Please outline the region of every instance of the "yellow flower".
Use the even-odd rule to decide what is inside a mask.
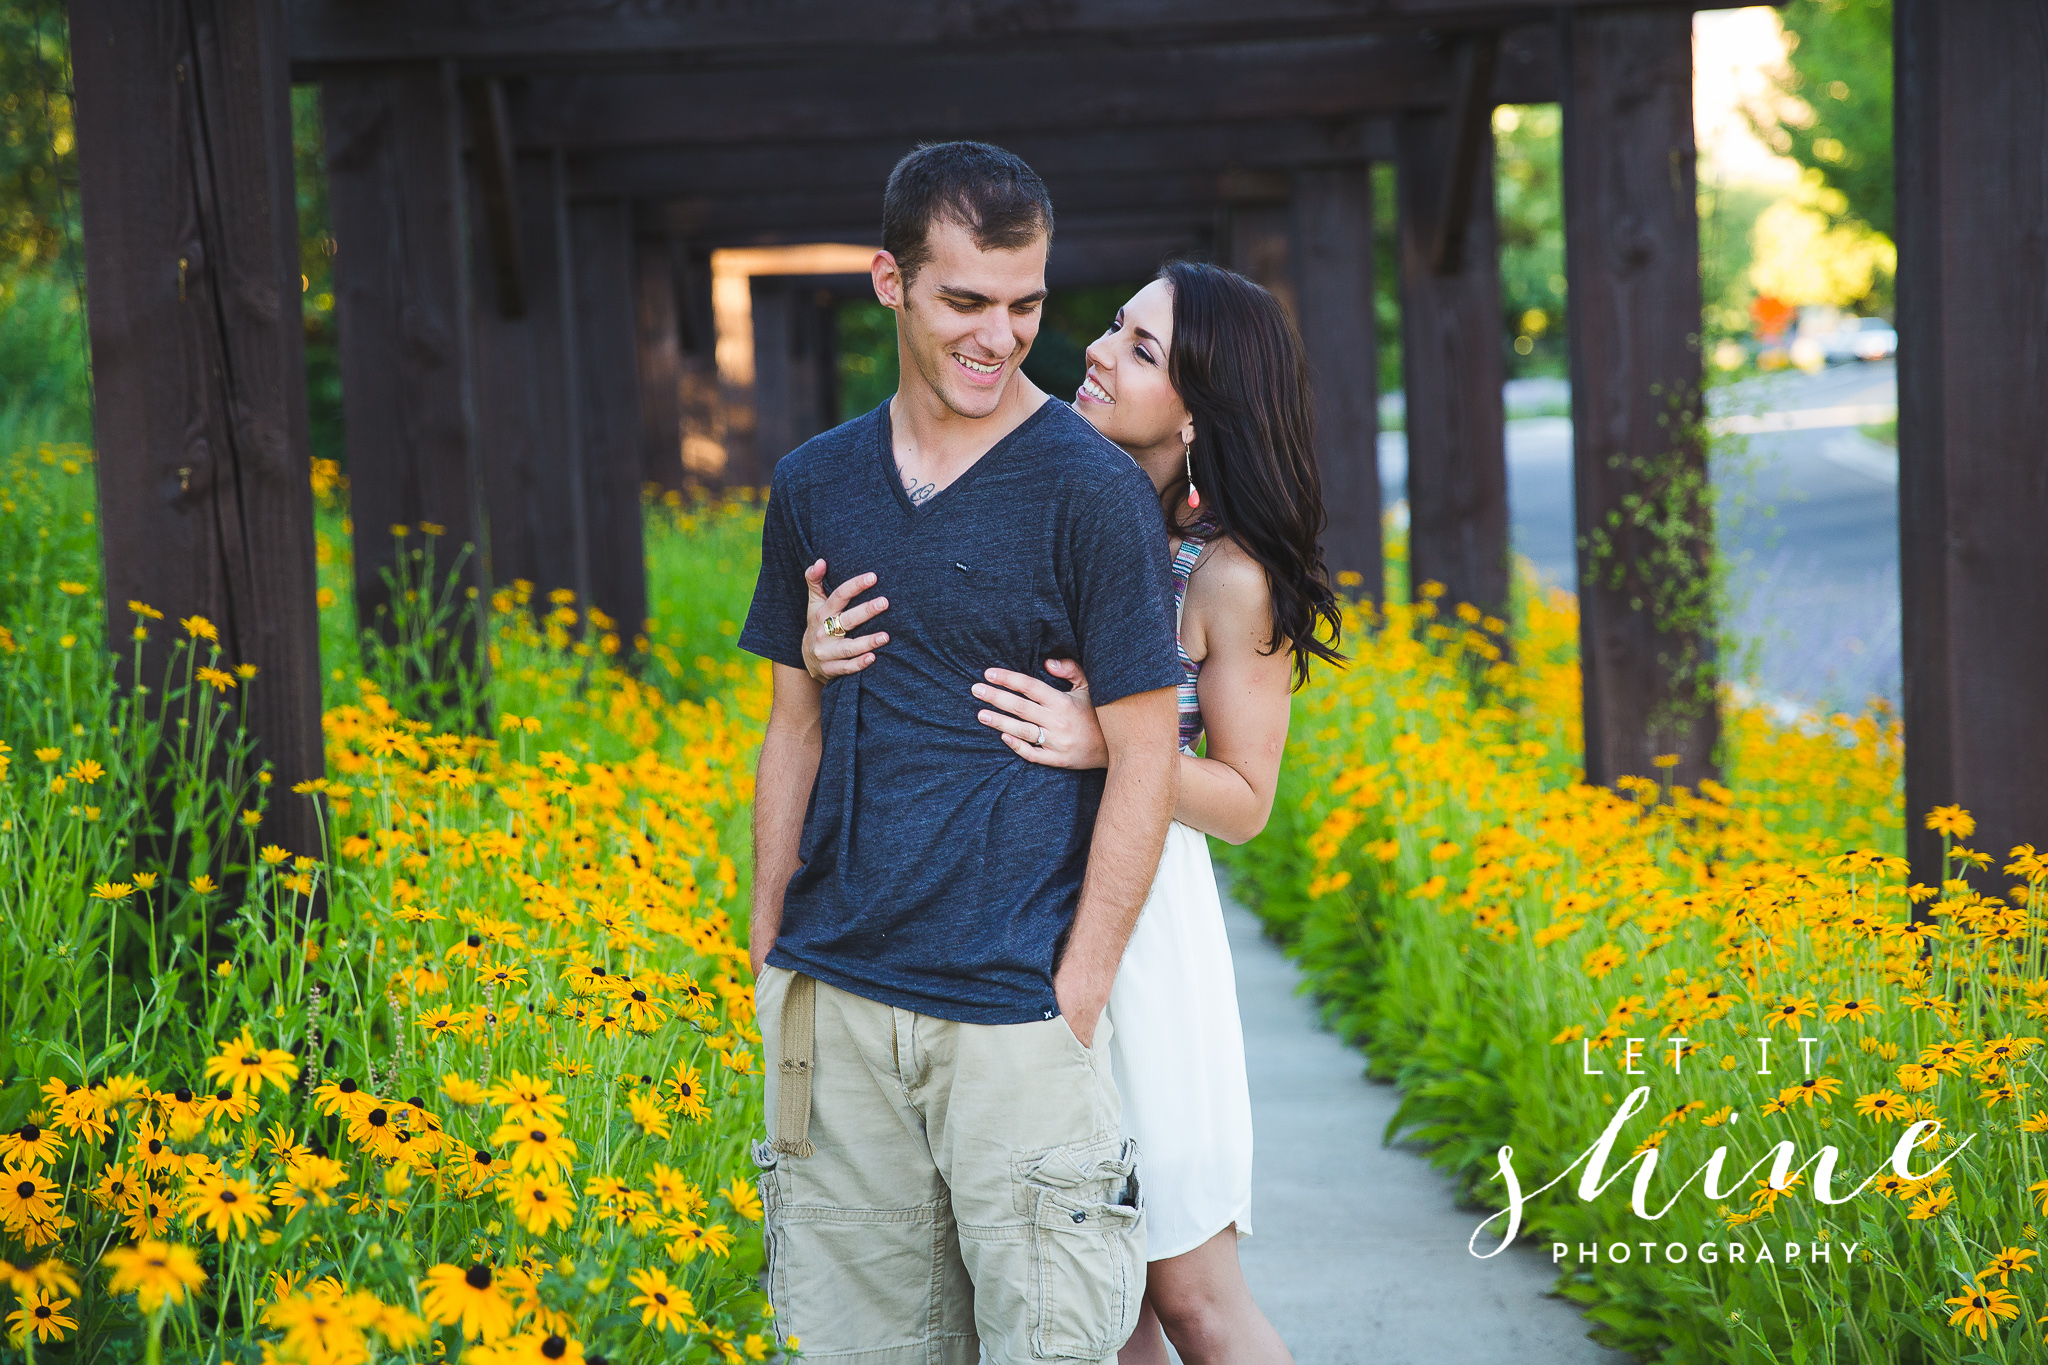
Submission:
[[[2018,1298],[2010,1290],[1980,1286],[1959,1296],[1949,1298],[1944,1301],[1953,1308],[1948,1325],[1962,1327],[1968,1335],[1975,1335],[1988,1340],[1989,1331],[1999,1317],[2012,1318],[2019,1314]]]
[[[133,614],[151,619],[161,620],[164,616],[162,612],[137,600],[131,599],[128,603],[128,608]]]
[[[192,878],[190,882],[191,889],[196,893],[203,896],[209,894],[219,888],[210,875],[201,874]]]
[[[2031,1249],[2005,1247],[1977,1277],[1979,1281],[1996,1274],[2001,1285],[2008,1282],[2009,1274],[2017,1272],[2032,1273],[2034,1268],[2024,1263],[2027,1259],[2035,1257],[2039,1254]]]
[[[533,1171],[567,1175],[578,1153],[577,1144],[562,1134],[559,1124],[549,1123],[505,1123],[492,1134],[492,1143],[514,1143],[510,1155],[512,1170],[516,1172]]]
[[[536,1171],[525,1175],[513,1174],[505,1177],[500,1186],[499,1202],[509,1205],[515,1217],[532,1233],[543,1236],[555,1223],[566,1229],[573,1220],[575,1208],[575,1193],[549,1172]]]
[[[24,1297],[19,1308],[9,1316],[8,1323],[16,1340],[23,1341],[32,1331],[40,1342],[62,1341],[66,1333],[76,1330],[77,1322],[63,1312],[73,1300],[54,1296],[50,1290],[36,1290],[32,1297]]]
[[[209,1081],[231,1085],[237,1093],[260,1090],[265,1081],[287,1091],[300,1072],[292,1053],[286,1050],[257,1048],[249,1028],[245,1027],[237,1040],[223,1045],[220,1054],[206,1062],[205,1073]]]
[[[260,856],[265,865],[276,866],[290,860],[292,856],[289,851],[281,846],[273,844],[262,847]]]
[[[629,1306],[642,1309],[643,1325],[656,1327],[660,1331],[681,1333],[688,1330],[689,1320],[695,1309],[689,1294],[682,1288],[671,1283],[665,1271],[656,1269],[630,1271],[627,1279],[641,1292],[629,1301]]]
[[[1960,805],[1933,807],[1925,818],[1925,828],[1954,837],[1965,838],[1973,834],[1976,828],[1974,818]]]
[[[79,596],[85,594],[88,590],[88,586],[82,583],[60,580],[57,586],[63,594],[71,596]]]
[[[58,761],[62,755],[61,749],[53,747],[40,747],[34,750],[35,757],[42,763],[49,764]]]
[[[1904,1097],[1893,1091],[1887,1089],[1859,1096],[1855,1102],[1855,1109],[1859,1115],[1876,1118],[1882,1121],[1895,1121],[1902,1118],[1907,1104]]]
[[[479,1263],[465,1267],[445,1263],[431,1268],[421,1282],[422,1307],[428,1320],[440,1324],[459,1324],[463,1336],[492,1342],[510,1333],[516,1319],[516,1310],[495,1281],[493,1266]]]
[[[1587,954],[1582,965],[1586,974],[1596,979],[1603,978],[1624,962],[1628,956],[1624,951],[1612,944],[1603,944]]]
[[[86,759],[74,764],[67,775],[72,779],[86,785],[91,785],[104,775],[105,770],[96,760]]]
[[[203,616],[195,615],[180,620],[181,626],[194,638],[202,638],[212,642],[218,643],[218,632],[215,626]]]
[[[104,1255],[102,1261],[112,1272],[108,1289],[115,1294],[136,1292],[139,1307],[146,1314],[152,1314],[165,1303],[175,1305],[183,1303],[189,1290],[195,1289],[208,1278],[191,1247],[145,1238],[133,1246],[115,1248]]]
[[[209,666],[201,666],[195,671],[199,681],[215,688],[216,692],[222,693],[238,685],[232,674]]]
[[[135,888],[130,883],[102,881],[95,884],[91,895],[97,899],[110,902],[123,900],[134,893]]]
[[[719,1191],[736,1213],[751,1221],[760,1221],[764,1215],[758,1192],[754,1185],[742,1177],[735,1177],[730,1183]]]
[[[225,1242],[231,1229],[236,1237],[242,1236],[249,1222],[260,1224],[269,1221],[270,1213],[262,1194],[249,1184],[222,1176],[217,1176],[201,1182],[186,1194],[185,1216],[189,1222],[202,1222],[216,1234],[218,1240]]]

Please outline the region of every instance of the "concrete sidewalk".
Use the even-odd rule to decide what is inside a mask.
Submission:
[[[1301,1365],[1454,1365],[1508,1360],[1517,1365],[1629,1365],[1633,1357],[1595,1345],[1575,1305],[1545,1295],[1555,1276],[1544,1252],[1518,1245],[1484,1261],[1469,1255],[1467,1242],[1484,1212],[1457,1209],[1452,1182],[1412,1151],[1382,1146],[1380,1136],[1400,1100],[1395,1088],[1363,1078],[1363,1057],[1319,1026],[1311,1001],[1295,993],[1299,973],[1275,945],[1264,939],[1255,916],[1225,896],[1224,905],[1235,963],[1255,1125],[1252,1235],[1239,1243],[1250,1287]],[[1497,1243],[1496,1223],[1481,1246]]]

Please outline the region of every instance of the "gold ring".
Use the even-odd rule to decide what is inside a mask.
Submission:
[[[826,618],[824,623],[828,635],[835,637],[843,637],[847,635],[847,630],[839,616],[831,615]]]

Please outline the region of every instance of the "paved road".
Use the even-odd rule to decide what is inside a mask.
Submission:
[[[1256,917],[1225,897],[1249,1070],[1255,1131],[1252,1236],[1240,1242],[1240,1257],[1255,1295],[1301,1365],[1470,1365],[1507,1360],[1519,1365],[1628,1365],[1631,1357],[1595,1345],[1575,1305],[1546,1293],[1556,1278],[1543,1251],[1521,1244],[1484,1261],[1469,1254],[1466,1243],[1485,1212],[1460,1210],[1452,1183],[1412,1149],[1382,1146],[1380,1136],[1399,1101],[1395,1088],[1363,1078],[1363,1056],[1317,1026],[1314,1006],[1295,992],[1299,974],[1278,948],[1262,937]]]
[[[1885,363],[1835,367],[1814,375],[1791,371],[1721,392],[1714,406],[1726,427],[1717,440],[1713,476],[1724,497],[1733,497],[1719,529],[1722,546],[1734,561],[1735,621],[1756,654],[1756,683],[1769,694],[1811,704],[1860,706],[1871,695],[1900,698],[1896,453],[1858,430],[1895,406],[1895,366]],[[1569,587],[1575,575],[1570,421],[1538,416],[1508,423],[1508,453],[1513,543],[1550,580]],[[1405,438],[1388,432],[1381,443],[1382,476],[1389,505],[1405,494]]]

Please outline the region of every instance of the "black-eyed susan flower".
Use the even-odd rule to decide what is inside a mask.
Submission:
[[[203,1284],[207,1277],[191,1247],[145,1238],[133,1246],[116,1248],[103,1255],[102,1262],[111,1272],[109,1290],[116,1295],[133,1292],[142,1311],[149,1315],[166,1303],[175,1305],[183,1303],[188,1293]]]
[[[221,1176],[201,1180],[185,1195],[185,1217],[188,1222],[202,1224],[214,1233],[219,1241],[226,1242],[231,1231],[237,1237],[244,1236],[248,1223],[262,1224],[269,1221],[270,1211],[261,1192],[246,1182]]]
[[[670,1120],[666,1112],[648,1096],[636,1091],[627,1096],[628,1113],[636,1125],[649,1136],[660,1139],[667,1139],[671,1134]]]
[[[35,1122],[27,1122],[10,1132],[0,1135],[0,1160],[48,1165],[54,1163],[63,1152],[65,1144],[61,1135],[53,1130],[40,1127]]]
[[[1857,1097],[1855,1104],[1856,1112],[1860,1115],[1877,1119],[1884,1122],[1895,1122],[1902,1118],[1907,1102],[1904,1097],[1891,1090],[1884,1089]]]
[[[1938,1216],[1951,1206],[1955,1197],[1953,1187],[1945,1187],[1915,1200],[1911,1205],[1907,1216],[1909,1220],[1924,1221]]]
[[[50,1222],[58,1215],[62,1196],[62,1189],[44,1170],[40,1163],[9,1160],[4,1169],[0,1169],[0,1222],[18,1235],[29,1224]]]
[[[16,1341],[25,1340],[32,1332],[38,1341],[45,1343],[62,1340],[77,1327],[76,1321],[65,1313],[72,1301],[69,1297],[57,1297],[49,1290],[39,1290],[22,1299],[20,1305],[6,1320]]]
[[[548,1171],[532,1171],[527,1173],[509,1175],[500,1182],[499,1202],[507,1205],[515,1218],[532,1233],[543,1236],[556,1224],[566,1229],[573,1220],[576,1200],[573,1190]]]
[[[739,1216],[750,1221],[760,1221],[764,1215],[758,1191],[754,1184],[743,1177],[736,1176],[729,1183],[718,1191]]]
[[[169,1219],[169,1210],[155,1192],[147,1190],[126,1208],[122,1221],[132,1239],[143,1240],[159,1237],[167,1230]]]
[[[650,1168],[649,1177],[651,1191],[665,1212],[680,1213],[692,1217],[704,1211],[709,1204],[699,1189],[681,1173],[658,1161]]]
[[[145,1194],[145,1189],[123,1163],[113,1163],[102,1169],[90,1192],[93,1202],[102,1209],[112,1211],[125,1210]]]
[[[1980,1283],[1989,1277],[1996,1276],[2001,1285],[2007,1284],[2009,1275],[2016,1273],[2032,1273],[2035,1268],[2025,1263],[2030,1259],[2036,1258],[2039,1254],[2031,1249],[2008,1247],[2002,1249],[1976,1277]]]
[[[668,1251],[672,1260],[687,1263],[702,1253],[722,1257],[729,1253],[731,1246],[731,1233],[725,1224],[700,1225],[688,1219],[680,1219],[664,1225],[663,1231],[670,1238]]]
[[[627,1280],[640,1292],[629,1301],[629,1307],[642,1309],[642,1324],[664,1332],[682,1333],[687,1331],[695,1309],[687,1291],[671,1282],[665,1271],[657,1269],[643,1269],[630,1272]]]
[[[479,1263],[465,1267],[445,1263],[431,1268],[420,1283],[424,1314],[431,1323],[458,1325],[463,1337],[491,1342],[510,1334],[516,1320],[515,1309],[495,1282],[493,1265]]]
[[[514,1172],[538,1171],[567,1175],[578,1154],[578,1146],[562,1132],[559,1123],[502,1124],[492,1135],[492,1143],[509,1144],[508,1157]]]
[[[1962,1294],[1944,1300],[1952,1309],[1948,1325],[1961,1327],[1967,1335],[1975,1335],[1988,1340],[1989,1333],[1999,1318],[2017,1318],[2020,1308],[2017,1298],[2010,1290],[1980,1285]]]
[[[678,1062],[664,1082],[664,1087],[669,1094],[672,1107],[686,1118],[693,1121],[701,1119],[708,1114],[708,1106],[704,1099],[701,1080],[694,1068],[683,1062]]]
[[[319,1084],[312,1092],[317,1107],[322,1114],[330,1116],[339,1115],[346,1119],[365,1113],[376,1104],[375,1097],[363,1091],[356,1081],[349,1076]]]
[[[557,1124],[566,1117],[568,1110],[566,1097],[554,1091],[550,1082],[514,1071],[486,1092],[486,1100],[504,1110],[504,1121],[510,1125]]]

